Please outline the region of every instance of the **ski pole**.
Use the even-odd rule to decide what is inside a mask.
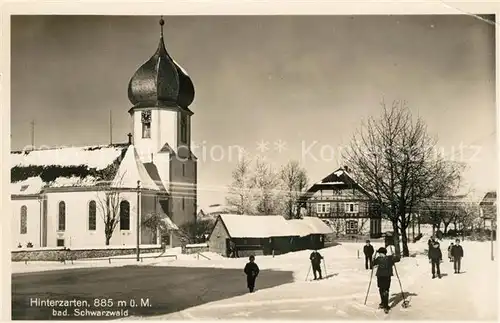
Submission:
[[[396,265],[394,263],[394,267],[395,271],[400,287],[403,299],[403,307],[406,307],[408,305],[406,300],[405,297],[405,296],[402,285],[397,269]]]
[[[310,265],[306,276],[305,280],[306,282],[309,275],[312,265]]]
[[[365,306],[366,304],[369,293],[371,285],[373,274],[373,269],[372,267],[371,272],[370,279],[366,295],[364,303]]]
[[[374,266],[372,265],[370,278],[369,285],[367,291],[366,297],[365,298],[364,305],[366,305],[367,300],[369,293],[369,291],[370,289],[373,276]],[[377,253],[375,253],[374,259],[375,257]]]
[[[325,273],[325,277],[329,276],[327,274],[326,263],[324,259],[323,260],[324,269]]]

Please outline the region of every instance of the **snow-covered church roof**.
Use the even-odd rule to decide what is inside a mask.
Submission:
[[[155,183],[148,173],[145,166],[140,160],[137,152],[134,146],[130,145],[127,150],[121,162],[114,178],[111,183],[111,187],[116,188],[137,188],[139,182],[141,188],[151,190],[160,190],[159,186]]]
[[[140,160],[133,145],[127,144],[113,144],[111,145],[104,145],[77,147],[62,147],[38,150],[11,152],[11,195],[24,195],[37,194],[46,188],[79,187],[108,186],[117,187],[130,188],[137,188],[137,180],[141,180],[141,188],[155,190],[164,190],[163,185],[158,186],[155,182],[162,182],[158,178],[152,179],[149,172],[153,174],[156,167],[146,167]]]

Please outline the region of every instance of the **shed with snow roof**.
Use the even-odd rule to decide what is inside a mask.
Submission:
[[[320,219],[315,217],[304,217],[301,219],[296,219],[288,220],[289,225],[293,225],[294,231],[300,234],[299,236],[293,239],[293,250],[316,249],[320,249],[324,248],[325,244],[325,236],[334,233],[332,229]]]
[[[226,214],[222,214],[217,217],[216,222],[208,240],[209,246],[209,250],[228,257],[243,257],[251,254],[258,255],[280,254],[292,251],[293,247],[291,239],[300,235],[294,226],[290,225],[284,217],[279,215],[273,216],[261,216]]]

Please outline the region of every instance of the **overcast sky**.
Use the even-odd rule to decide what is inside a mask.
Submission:
[[[166,16],[165,35],[167,50],[189,73],[195,85],[196,97],[191,109],[194,113],[192,127],[192,141],[204,147],[194,150],[198,158],[199,205],[223,202],[236,158],[235,150],[229,155],[231,145],[238,145],[257,155],[257,141],[268,141],[270,150],[260,153],[278,167],[290,159],[300,160],[308,172],[313,183],[341,166],[331,151],[346,145],[363,118],[380,113],[380,100],[405,99],[414,113],[425,120],[430,134],[438,136],[440,147],[447,151],[458,150],[462,144],[470,166],[465,178],[479,190],[495,189],[497,177],[495,141],[495,61],[494,26],[469,16]],[[130,77],[156,50],[159,37],[158,17],[78,16],[17,16],[12,18],[11,85],[12,149],[19,149],[30,144],[30,120],[36,120],[36,146],[105,144],[109,142],[109,110],[113,115],[113,141],[126,142],[131,126],[127,88]],[[283,140],[286,149],[279,153],[273,143]]]

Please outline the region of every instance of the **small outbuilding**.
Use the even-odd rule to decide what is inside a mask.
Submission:
[[[256,255],[261,255],[280,254],[289,252],[293,250],[292,239],[299,236],[294,227],[288,224],[286,219],[279,215],[273,216],[260,216],[229,214],[220,214],[208,239],[209,251],[217,253],[227,257],[245,257],[251,254]]]
[[[288,220],[289,225],[292,225],[293,229],[299,236],[293,239],[293,245],[292,247],[294,251],[309,249],[320,249],[324,248],[325,244],[325,236],[334,233],[332,229],[320,219],[316,217],[303,217],[302,219],[298,219]]]

